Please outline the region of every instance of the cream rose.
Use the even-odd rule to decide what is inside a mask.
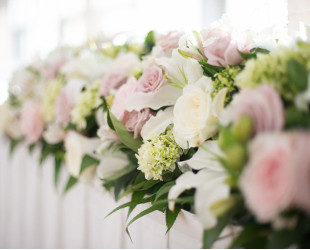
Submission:
[[[174,136],[177,143],[184,149],[192,147],[198,147],[203,142],[215,134],[217,127],[218,117],[224,106],[224,101],[227,89],[221,90],[213,100],[211,96],[212,88],[212,80],[204,76],[202,76],[198,81],[193,84],[187,84],[183,90],[183,95],[177,100],[173,111],[174,115],[173,121],[174,125]]]

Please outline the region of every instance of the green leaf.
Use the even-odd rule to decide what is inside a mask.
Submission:
[[[112,210],[109,214],[104,217],[106,218],[117,211],[123,208],[125,208],[131,206],[135,206],[141,204],[147,203],[151,201],[153,195],[150,196],[150,197],[143,199],[139,199],[128,202],[121,205]]]
[[[94,165],[97,165],[99,162],[99,160],[91,156],[86,154],[83,158],[82,161],[79,175],[81,175],[83,171],[84,171],[88,168]]]
[[[297,129],[295,128],[305,129],[310,128],[310,118],[309,114],[301,112],[295,108],[292,108],[285,110],[285,127],[288,129]]]
[[[135,191],[137,192],[133,192],[132,195],[131,201],[139,200],[143,199],[143,198],[147,193],[147,191]],[[127,218],[128,218],[134,209],[138,204],[134,204],[136,205],[129,206],[129,209],[127,214]]]
[[[181,209],[179,208],[181,207],[175,207],[174,211],[173,212],[169,210],[169,208],[166,209],[166,223],[167,229],[166,234],[167,234],[173,225]]]
[[[54,161],[55,166],[54,173],[54,182],[55,188],[57,188],[59,179],[60,171],[61,170],[62,158],[58,156],[56,155],[58,154],[55,154]]]
[[[128,131],[127,130],[125,126],[119,121],[117,119],[109,110],[108,113],[108,119],[110,119],[113,126],[122,143],[127,147],[137,153],[142,143],[142,139],[140,138],[134,139],[133,137],[133,133]]]
[[[115,181],[114,182],[115,184],[113,185],[114,189],[114,196],[116,201],[120,200],[119,199],[120,194],[123,189],[126,190],[127,187],[129,182],[133,179],[135,174],[134,172],[130,172],[130,173],[125,175],[121,177]]]
[[[24,140],[21,139],[11,139],[10,142],[10,155],[12,156],[14,151],[18,145],[18,144]]]
[[[78,179],[72,176],[70,176],[67,182],[64,192],[64,194],[70,190],[76,183],[77,185]]]
[[[199,63],[201,66],[203,70],[204,74],[205,75],[211,77],[213,80],[215,76],[215,74],[216,74],[226,68],[222,67],[211,65],[204,61],[199,61]]]
[[[128,227],[135,221],[140,218],[148,214],[157,210],[162,211],[160,210],[166,206],[166,204],[160,203],[155,203],[150,207],[141,212],[137,215],[127,224],[126,231],[128,231]]]
[[[28,148],[30,155],[33,151],[33,149],[34,149],[36,144],[34,143],[30,145],[29,144]]]
[[[41,154],[39,162],[40,166],[42,166],[42,165],[45,161],[50,153],[51,152],[47,144],[48,143],[43,142],[43,144],[41,148]]]
[[[257,54],[259,53],[264,54],[269,54],[270,52],[271,51],[261,48],[255,48],[251,49],[250,53],[245,53],[241,51],[238,50],[238,51],[242,58],[246,60],[254,58],[257,58]]]
[[[156,192],[155,201],[162,196],[166,194],[170,191],[171,187],[175,185],[176,181],[174,180],[175,181],[171,181],[166,183]]]
[[[292,83],[296,85],[297,89],[301,92],[306,90],[307,89],[308,81],[308,74],[306,69],[305,66],[298,61],[294,59],[291,59],[287,61],[287,70],[289,78]]]
[[[145,53],[147,54],[151,52],[153,47],[155,44],[155,34],[153,30],[149,32],[148,33],[145,39],[144,43],[145,49]]]
[[[267,237],[269,233],[269,226],[265,224],[260,224],[256,223],[254,219],[251,220],[245,224],[242,231],[234,241],[230,247],[231,248],[243,248],[248,247],[261,248],[265,248],[265,245],[267,241]]]

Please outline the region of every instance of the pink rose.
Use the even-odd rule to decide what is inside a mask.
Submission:
[[[164,53],[170,52],[174,49],[179,47],[178,46],[179,40],[184,33],[182,32],[175,31],[171,31],[167,33],[167,34],[159,36],[156,42],[156,45],[159,45],[162,49]]]
[[[144,109],[138,112],[137,111],[127,112],[124,118],[124,123],[128,131],[134,132],[134,138],[136,138],[139,136],[144,125],[151,117],[150,109]]]
[[[125,105],[128,98],[129,97],[134,93],[137,91],[137,81],[134,77],[130,77],[126,83],[120,87],[115,96],[111,109],[112,114],[120,121],[122,121],[124,117],[126,111],[126,107]]]
[[[255,133],[259,133],[265,131],[279,131],[283,128],[284,124],[284,110],[282,102],[278,93],[270,86],[265,84],[256,89],[250,89],[242,90],[240,94],[235,97],[233,104],[233,119],[236,123],[243,115],[247,115],[251,117],[254,127]]]
[[[145,69],[141,77],[139,78],[138,83],[138,91],[146,93],[151,92],[153,92],[160,88],[164,82],[164,77],[162,73],[162,69],[156,66],[154,66]]]
[[[36,103],[33,101],[26,101],[23,106],[21,112],[21,121],[20,123],[21,129],[26,138],[27,143],[30,144],[36,142],[40,137],[43,131],[44,127],[44,123],[43,116],[41,112],[40,105]]]
[[[287,136],[279,134],[259,134],[253,141],[250,146],[250,159],[242,174],[240,181],[240,187],[245,197],[246,204],[260,222],[268,222],[273,220],[281,212],[292,205],[295,190],[294,175],[294,169],[291,161],[294,153],[294,148],[292,143]]]
[[[138,56],[133,53],[126,53],[117,58],[113,63],[111,67],[105,74],[101,84],[100,91],[101,95],[106,96],[110,94],[111,90],[116,90],[125,83],[126,83],[128,77],[131,71],[139,62]]]
[[[220,28],[212,28],[214,29],[205,30],[201,31],[203,39],[203,44],[200,44],[200,49],[207,59],[207,62],[212,65],[225,67],[229,65],[236,65],[240,64],[243,60],[241,56],[238,51],[248,52],[247,44],[245,39],[241,36],[235,32],[229,31],[224,30]]]
[[[70,113],[72,108],[68,97],[67,94],[66,87],[63,87],[57,97],[55,104],[55,110],[56,122],[64,125],[65,127],[70,121]]]

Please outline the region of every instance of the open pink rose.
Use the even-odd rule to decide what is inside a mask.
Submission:
[[[250,159],[240,179],[240,187],[245,197],[246,204],[260,222],[269,222],[276,218],[278,214],[292,205],[295,192],[294,173],[292,162],[294,151],[293,145],[289,137],[283,134],[267,134],[259,134],[250,145]]]
[[[139,136],[144,125],[151,117],[150,109],[144,109],[138,112],[136,111],[129,112],[125,114],[124,121],[125,125],[128,131],[134,132],[134,138],[136,138]]]
[[[206,57],[209,64],[216,66],[220,66],[225,67],[231,64],[231,66],[240,64],[243,60],[243,59],[237,50],[244,52],[248,52],[247,43],[243,36],[240,36],[238,33],[231,30],[226,30],[220,27],[215,27],[217,28],[208,29],[201,31],[202,38],[204,43],[199,46],[202,52]]]
[[[137,91],[137,81],[134,77],[130,77],[126,83],[120,87],[115,96],[111,109],[112,114],[120,121],[123,121],[124,116],[126,111],[126,107],[125,105],[128,98],[129,97],[134,93]]]
[[[154,66],[145,69],[141,77],[139,78],[138,83],[138,91],[146,93],[155,91],[159,88],[161,87],[164,82],[164,77],[162,73],[162,69],[156,66]]]
[[[171,31],[167,33],[167,34],[159,36],[156,42],[156,45],[159,45],[162,49],[164,53],[171,52],[173,49],[178,48],[178,45],[180,37],[185,33],[176,31]]]
[[[266,84],[262,84],[259,88],[255,89],[247,89],[243,90],[239,95],[235,97],[233,104],[233,119],[236,123],[243,115],[247,115],[251,117],[254,127],[255,133],[259,133],[265,131],[279,131],[283,128],[284,124],[284,110],[282,102],[280,97],[278,93],[270,86]]]
[[[21,112],[21,121],[20,123],[21,129],[26,138],[26,142],[29,144],[36,142],[40,137],[43,131],[44,127],[44,123],[43,116],[41,112],[40,105],[36,103],[33,101],[26,101],[23,106]]]

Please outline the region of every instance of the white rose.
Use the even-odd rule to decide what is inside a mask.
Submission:
[[[100,144],[100,139],[96,138],[92,138],[90,139],[79,134],[73,131],[69,131],[65,139],[66,159],[66,166],[69,173],[73,176],[77,178],[79,177],[80,170],[83,157],[87,154],[94,157],[96,150]],[[83,172],[81,176],[81,180],[89,181],[95,174],[96,165],[93,166],[88,168]]]
[[[223,89],[212,99],[211,95],[212,89],[212,83],[211,79],[204,76],[202,76],[198,81],[193,84],[189,84],[184,87],[182,96],[177,100],[173,111],[174,115],[173,121],[174,125],[174,136],[177,143],[184,149],[192,147],[198,147],[203,142],[214,135],[216,133],[218,120],[220,114],[223,109],[225,97],[227,89]]]

